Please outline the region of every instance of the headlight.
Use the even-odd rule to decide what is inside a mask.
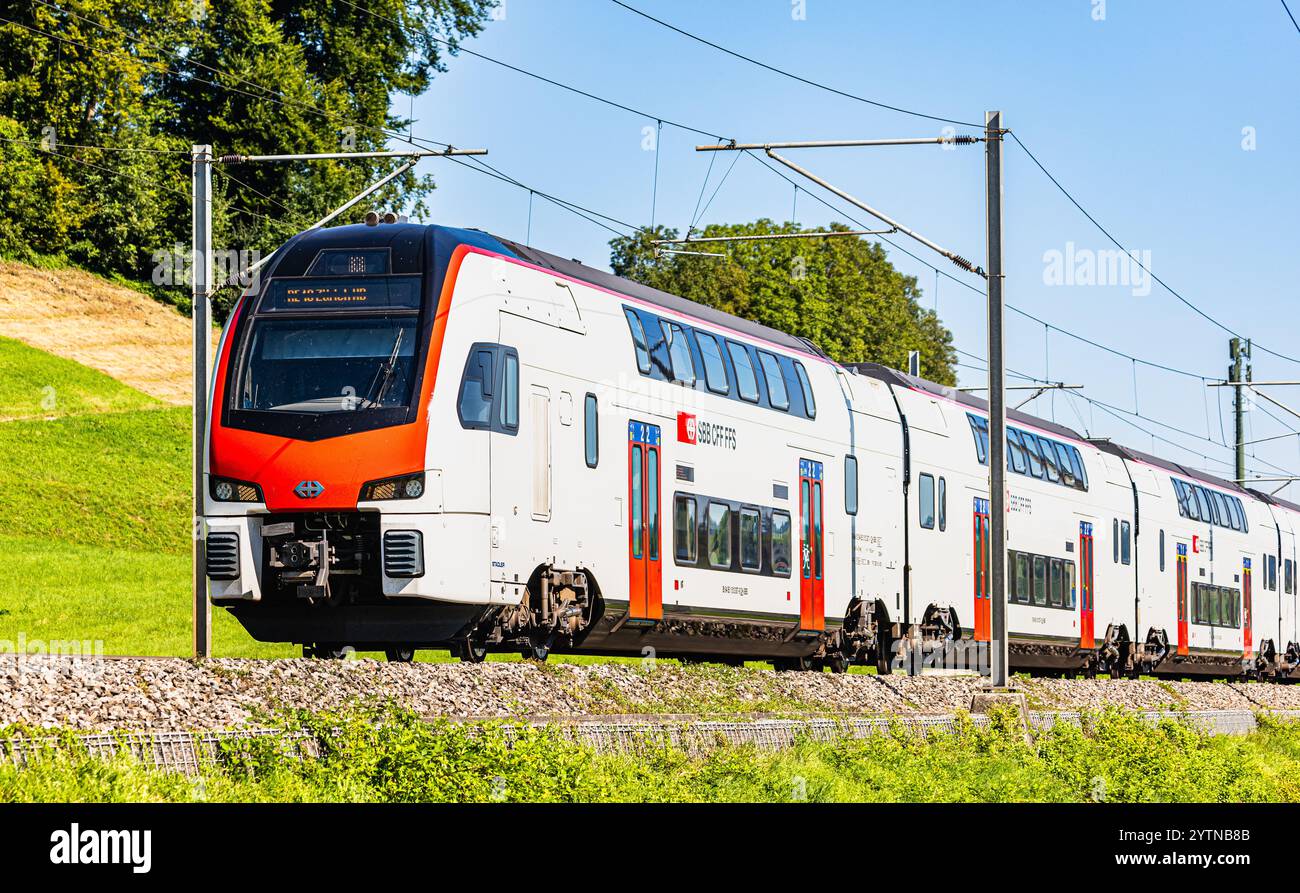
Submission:
[[[361,489],[359,501],[369,501],[399,499],[416,499],[423,495],[425,488],[425,477],[423,471],[374,481],[366,483]]]
[[[211,476],[210,481],[210,494],[214,500],[224,502],[263,502],[263,497],[259,486],[252,483]]]

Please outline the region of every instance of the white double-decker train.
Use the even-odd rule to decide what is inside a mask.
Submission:
[[[807,341],[480,231],[400,223],[308,230],[278,252],[258,288],[241,297],[222,338],[212,396],[205,523],[210,594],[260,640],[298,642],[312,655],[379,649],[406,660],[419,648],[452,647],[467,661],[509,649],[540,659],[552,650],[734,661],[759,658],[790,669],[896,665],[900,656],[944,659],[989,639],[987,419],[984,401],[877,365],[838,365]],[[1013,411],[1008,418],[1008,618],[1012,666],[1034,670],[1288,677],[1296,666],[1295,535],[1300,508],[1130,449]]]

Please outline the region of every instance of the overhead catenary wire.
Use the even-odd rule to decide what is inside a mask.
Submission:
[[[619,0],[611,0],[614,4],[632,13],[697,42],[723,53],[787,78],[842,97],[879,108],[915,117],[945,123],[970,127],[983,127],[981,125],[941,116],[929,114],[886,103],[824,84],[769,64],[725,47],[667,22]]]

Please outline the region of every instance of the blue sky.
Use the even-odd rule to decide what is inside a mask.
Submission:
[[[1277,0],[1234,3],[1156,0],[1108,0],[1100,21],[1093,0],[987,2],[807,0],[800,20],[793,0],[629,0],[630,4],[724,46],[845,91],[946,118],[982,123],[985,109],[1001,109],[1005,122],[1093,215],[1130,249],[1147,253],[1154,273],[1222,323],[1274,350],[1300,358],[1295,267],[1297,241],[1300,37]],[[504,14],[467,47],[657,116],[744,141],[931,136],[944,126],[831,95],[718,53],[603,0],[505,0]],[[462,53],[414,104],[416,136],[488,149],[490,163],[528,185],[639,226],[650,221],[655,152],[643,148],[647,118],[598,104]],[[1216,379],[1226,374],[1228,336],[1159,287],[1048,284],[1045,255],[1112,248],[1012,143],[1004,151],[1007,301],[1043,320],[1126,353]],[[1131,363],[1010,314],[1007,332],[1009,368],[1082,386],[1089,397],[1188,430],[1188,436],[1136,418],[1133,422],[1182,446],[1162,442],[1077,399],[1043,397],[1029,410],[1227,476],[1232,428],[1227,390],[1206,390],[1199,380],[1145,368]],[[791,151],[790,157],[948,248],[984,263],[983,149],[910,147]],[[424,163],[437,177],[429,219],[524,239],[528,228],[528,192],[441,160]],[[981,290],[983,284],[917,244],[899,240],[925,264],[890,248],[891,262],[919,279],[924,306],[935,306],[961,350],[986,355],[983,297],[945,278],[935,287],[934,265]],[[711,157],[693,150],[704,138],[665,125],[659,139],[656,221],[685,230],[699,199]],[[794,190],[750,158],[740,158],[702,217],[702,223],[792,218]],[[529,240],[538,247],[607,269],[609,231],[535,198]],[[1266,462],[1300,474],[1300,437],[1255,446],[1250,470],[1276,476]],[[796,217],[806,227],[862,215],[825,193],[838,214],[801,192]],[[1253,438],[1284,433],[1299,420],[1266,403],[1250,416]],[[1255,379],[1300,379],[1300,365],[1255,350]],[[706,200],[734,157],[716,157]],[[1300,387],[1269,391],[1300,409]],[[962,385],[981,385],[983,373],[963,366]]]

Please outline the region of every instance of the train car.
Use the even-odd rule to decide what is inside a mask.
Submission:
[[[351,647],[409,661],[417,649],[450,647],[468,662],[508,649],[542,660],[553,650],[733,661],[762,658],[784,669],[908,668],[906,654],[940,655],[989,641],[987,405],[974,396],[871,364],[839,365],[799,338],[481,231],[400,222],[307,230],[278,250],[257,287],[240,297],[222,336],[211,394],[203,525],[211,597],[259,640],[301,643],[308,655],[338,656]],[[1013,667],[1037,671],[1289,676],[1296,664],[1295,550],[1300,508],[1016,411],[1008,414],[1008,632]]]

